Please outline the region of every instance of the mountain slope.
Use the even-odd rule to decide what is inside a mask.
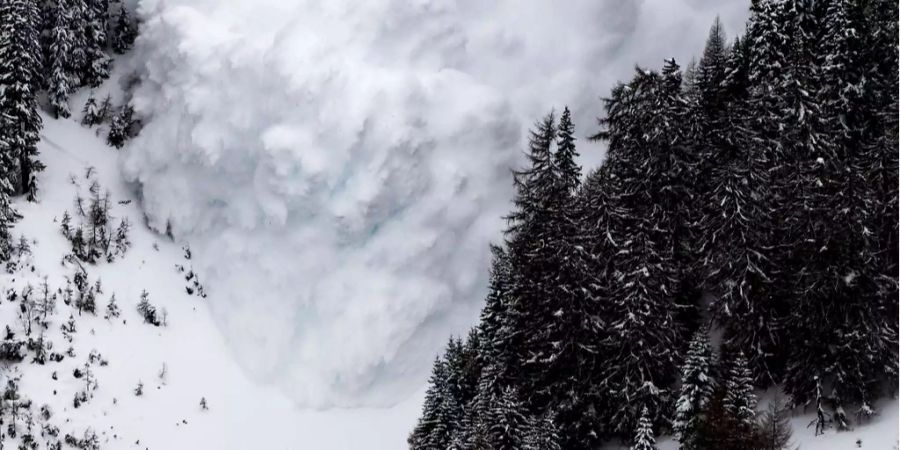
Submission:
[[[60,428],[60,439],[68,433],[79,439],[88,427],[97,433],[102,448],[314,448],[318,449],[377,448],[393,449],[402,447],[417,410],[417,397],[389,410],[368,409],[320,412],[299,410],[278,390],[250,383],[234,360],[209,311],[208,304],[216,299],[187,294],[185,276],[191,269],[183,247],[145,228],[137,199],[119,174],[116,151],[75,120],[55,120],[47,116],[39,150],[48,168],[40,176],[41,193],[39,203],[15,202],[23,218],[14,229],[14,236],[24,235],[32,248],[18,272],[0,276],[2,287],[19,292],[29,283],[37,289],[45,276],[51,289],[65,289],[66,278],[72,278],[78,264],[60,262],[71,249],[59,229],[64,211],[72,212],[77,191],[85,195],[92,179],[111,192],[113,223],[126,216],[131,223],[131,247],[121,260],[85,265],[89,283],[102,282],[102,293],[97,296],[97,317],[86,313],[79,315],[75,307],[57,300],[57,312],[49,317],[45,338],[53,343],[53,351],[63,353],[69,345],[60,329],[73,314],[77,328],[71,344],[75,356],[42,365],[31,363],[31,353],[20,363],[11,365],[4,375],[20,374],[19,393],[33,401],[35,416],[41,405],[49,404],[52,415],[49,421]],[[97,385],[85,403],[74,409],[73,397],[85,387],[85,377],[75,378],[74,369],[83,367],[93,349],[109,364],[90,364]],[[155,327],[144,322],[136,309],[142,290],[148,290],[150,303],[167,312],[167,326]],[[0,302],[0,324],[8,324],[19,339],[25,335],[17,316],[20,302]],[[103,318],[105,307],[114,293],[122,316],[108,320]],[[143,396],[133,393],[139,382],[143,382]],[[202,410],[200,400],[205,397],[209,410]],[[165,365],[165,377],[159,375]],[[6,443],[14,441],[6,434]]]

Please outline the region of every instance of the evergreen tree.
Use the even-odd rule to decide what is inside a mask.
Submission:
[[[144,320],[144,322],[159,327],[161,323],[158,317],[157,310],[149,301],[149,295],[146,291],[142,291],[139,302],[137,306],[137,310]]]
[[[82,118],[82,124],[90,127],[101,123],[103,119],[101,110],[94,97],[91,93],[82,110],[83,115]]]
[[[20,217],[10,203],[9,194],[12,190],[8,180],[0,176],[0,262],[5,262],[10,260],[14,249],[13,248],[12,238],[10,230],[14,223]]]
[[[519,399],[517,391],[511,387],[505,387],[487,414],[489,448],[496,450],[517,450],[525,448],[526,439],[530,431],[530,424],[523,405]]]
[[[591,302],[583,295],[582,280],[584,255],[578,241],[575,189],[580,180],[580,169],[573,159],[577,156],[570,113],[566,110],[561,121],[562,131],[558,132],[553,114],[549,115],[533,130],[529,145],[529,167],[515,174],[517,192],[516,209],[509,217],[508,243],[511,272],[507,318],[509,322],[508,347],[522,366],[510,378],[527,396],[523,398],[525,405],[538,415],[553,408],[562,425],[559,432],[565,448],[589,448],[596,445],[599,435],[589,380],[593,379],[597,351],[599,320]],[[553,151],[554,140],[558,149]]]
[[[639,419],[633,443],[630,450],[655,450],[657,449],[655,440],[653,434],[652,423],[647,408],[643,408],[640,419]]]
[[[475,397],[465,406],[459,430],[453,443],[454,447],[464,450],[476,450],[490,448],[489,423],[488,419],[489,413],[494,407],[496,400],[502,392],[502,387],[498,384],[497,363],[487,363],[481,370]]]
[[[84,0],[84,42],[85,64],[81,71],[83,84],[93,87],[98,87],[109,75],[110,57],[106,54],[109,1],[105,0]]]
[[[107,144],[118,149],[123,147],[127,138],[126,129],[126,125],[121,114],[114,114],[111,120],[110,127],[107,136]]]
[[[458,425],[459,417],[455,416],[458,407],[451,393],[450,383],[447,363],[440,358],[436,358],[423,407],[423,412],[416,427],[408,440],[411,449],[440,450],[446,449],[451,445],[452,439]]]
[[[574,133],[574,127],[568,107],[566,107],[561,115],[557,133],[557,148],[553,158],[559,178],[559,182],[566,193],[572,194],[580,184],[580,179],[581,169],[577,164],[578,153],[576,149]]]
[[[37,192],[36,175],[45,167],[38,159],[37,145],[42,122],[37,110],[36,95],[41,83],[38,74],[40,70],[40,47],[36,26],[39,19],[39,12],[33,0],[4,0],[0,5],[0,90],[3,94],[0,98],[0,111],[4,111],[0,121],[0,152],[3,171],[2,175],[13,190],[7,194],[25,193],[29,201],[34,201]]]
[[[744,443],[739,445],[732,445],[731,448],[741,448],[752,449],[752,441],[755,434],[756,414],[756,397],[753,391],[753,378],[746,359],[743,353],[739,353],[731,360],[727,378],[725,382],[724,410],[731,424],[729,440],[733,443]]]
[[[562,450],[560,439],[557,428],[552,416],[552,411],[537,417],[534,417],[530,426],[530,432],[526,437],[525,448],[529,450]]]
[[[120,1],[119,4],[118,13],[114,28],[112,44],[113,50],[117,53],[121,54],[131,49],[136,39],[138,31],[136,25],[131,17],[125,4]]]
[[[483,368],[482,372],[479,376],[479,392],[484,381],[489,381],[492,386],[497,383],[508,384],[518,369],[516,355],[521,334],[512,332],[512,312],[509,306],[509,292],[511,288],[512,276],[512,270],[508,254],[502,247],[491,245],[492,259],[488,293],[480,317],[479,329],[480,341],[480,357]],[[485,400],[500,392],[491,390],[483,394]],[[492,366],[493,370],[486,370],[488,365]],[[488,374],[490,379],[483,380]]]
[[[682,369],[680,394],[676,402],[675,413],[673,428],[682,449],[688,450],[708,448],[700,436],[706,414],[706,409],[712,397],[714,385],[711,375],[711,363],[712,355],[707,331],[703,329],[696,333],[690,344]]]
[[[79,87],[84,85],[84,69],[88,64],[87,46],[88,47],[86,32],[87,25],[86,18],[86,5],[85,0],[56,0],[58,4],[58,9],[64,8],[69,16],[68,24],[68,28],[71,35],[71,49],[66,70],[71,75],[73,87]]]
[[[697,65],[695,82],[698,92],[698,99],[704,120],[704,125],[713,129],[719,129],[723,126],[721,122],[726,98],[724,92],[728,54],[725,32],[720,19],[716,17],[708,36],[702,57]]]
[[[597,137],[609,141],[607,168],[608,172],[606,230],[603,242],[610,244],[603,252],[615,255],[612,271],[604,282],[604,316],[609,317],[606,356],[597,391],[604,393],[603,421],[613,426],[613,432],[625,439],[632,433],[640,414],[638,407],[647,407],[652,418],[662,421],[672,403],[668,388],[674,380],[680,358],[680,342],[686,331],[677,320],[683,268],[679,262],[690,253],[687,223],[681,213],[686,199],[691,197],[687,187],[690,171],[682,130],[676,127],[682,112],[680,77],[673,62],[668,62],[664,75],[639,69],[632,82],[614,89],[612,97],[606,101],[607,117],[600,122],[605,128]]]
[[[73,54],[74,41],[73,30],[76,21],[73,15],[77,12],[73,5],[72,0],[56,0],[56,7],[51,32],[50,58],[49,62],[50,70],[49,87],[48,91],[51,107],[56,117],[66,118],[70,116],[68,98],[74,87],[71,70]]]
[[[552,314],[550,300],[557,286],[556,277],[559,262],[558,249],[551,244],[558,241],[554,218],[559,211],[557,174],[553,162],[551,147],[556,135],[555,117],[551,114],[543,119],[531,133],[528,156],[530,167],[515,173],[514,178],[517,193],[514,201],[515,209],[508,217],[508,252],[511,271],[507,317],[509,321],[508,342],[515,359],[521,361],[520,367],[510,367],[514,371],[510,373],[513,383],[529,395],[546,394],[544,362],[549,361],[554,350],[549,344],[546,318]],[[545,397],[535,401],[545,405],[549,399]]]

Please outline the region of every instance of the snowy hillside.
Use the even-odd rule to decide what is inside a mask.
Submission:
[[[118,153],[75,120],[55,120],[46,116],[40,149],[48,167],[40,179],[44,192],[39,203],[16,202],[16,206],[24,217],[13,232],[27,238],[32,253],[24,258],[22,270],[0,278],[3,288],[19,292],[28,284],[38,289],[45,276],[52,291],[64,287],[75,272],[74,264],[61,264],[62,256],[71,250],[59,227],[64,211],[72,211],[76,193],[85,194],[91,179],[110,191],[115,221],[126,216],[133,225],[129,235],[132,246],[120,261],[85,266],[90,284],[102,279],[102,293],[97,296],[97,315],[79,314],[74,305],[65,305],[60,294],[56,313],[49,316],[45,339],[53,343],[52,351],[63,353],[71,345],[75,356],[64,355],[62,362],[31,363],[31,354],[21,363],[11,365],[12,374],[20,373],[19,394],[32,401],[38,431],[45,421],[38,418],[41,405],[48,404],[52,415],[47,422],[60,428],[60,441],[66,433],[80,439],[87,428],[97,433],[102,449],[148,448],[152,449],[229,448],[401,449],[418,407],[417,395],[391,409],[334,410],[326,412],[299,409],[278,391],[250,382],[236,362],[210,313],[209,299],[187,294],[185,287],[193,285],[176,266],[192,267],[182,247],[146,228],[138,202],[118,171]],[[135,308],[144,289],[153,305],[167,311],[167,324],[159,328],[145,323]],[[75,394],[85,389],[85,377],[73,377],[74,369],[83,369],[93,351],[100,357],[89,365],[97,386],[88,390],[88,400],[76,408],[72,406]],[[24,334],[17,318],[19,302],[0,301],[0,323],[8,324],[19,338]],[[106,305],[114,294],[122,315],[118,318],[104,319]],[[76,321],[71,344],[64,337],[61,328],[73,314]],[[144,395],[136,396],[134,390],[142,382]],[[200,408],[201,397],[207,400],[208,410]],[[19,421],[19,437],[24,433],[25,422]],[[12,441],[4,427],[7,443]]]
[[[60,329],[70,315],[76,316],[76,329],[71,344],[75,356],[41,365],[28,362],[31,357],[11,368],[21,375],[20,394],[33,401],[37,425],[40,405],[49,404],[52,415],[48,422],[60,428],[60,435],[69,434],[81,439],[88,428],[96,433],[103,449],[246,449],[251,448],[343,450],[347,449],[388,450],[405,448],[405,439],[420,409],[421,392],[390,409],[359,409],[318,411],[299,408],[274,387],[261,386],[247,378],[215,324],[209,304],[217,299],[188,295],[184,287],[191,285],[176,266],[192,267],[181,246],[145,227],[137,199],[122,177],[117,164],[119,154],[75,120],[56,120],[46,117],[40,149],[49,166],[40,178],[45,191],[39,203],[16,202],[24,217],[14,231],[29,239],[32,254],[25,259],[25,269],[2,277],[2,286],[19,291],[29,284],[37,288],[45,277],[52,288],[63,287],[75,268],[59,263],[69,248],[59,229],[63,211],[72,210],[75,193],[87,191],[87,170],[111,195],[115,219],[126,217],[134,224],[129,235],[132,246],[121,260],[86,267],[91,284],[101,278],[103,293],[97,297],[99,315],[79,314],[75,308],[57,301],[57,312],[51,316],[45,338],[53,342],[53,350],[61,352],[69,346]],[[877,404],[882,413],[871,422],[852,431],[813,437],[810,414],[793,417],[795,442],[800,449],[840,450],[857,448],[890,450],[897,447],[897,403],[895,399]],[[85,388],[84,378],[74,378],[73,371],[84,366],[93,350],[108,364],[94,363],[90,365],[98,387],[89,391],[89,400],[74,409],[73,396]],[[148,290],[152,305],[168,310],[167,326],[157,327],[144,323],[136,308],[142,290]],[[23,333],[16,318],[19,303],[3,300],[0,304],[0,323],[8,323],[17,335]],[[114,293],[121,312],[119,319],[103,319],[107,302]],[[677,449],[671,441],[663,440],[661,449]],[[138,383],[143,381],[143,396],[134,395]],[[207,400],[208,410],[201,409],[201,397]],[[165,379],[159,376],[165,366]]]

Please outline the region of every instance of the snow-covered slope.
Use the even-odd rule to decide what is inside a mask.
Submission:
[[[391,409],[367,409],[322,411],[301,410],[278,390],[253,383],[245,376],[211,317],[209,303],[216,300],[187,294],[185,276],[175,265],[191,266],[181,246],[147,228],[137,201],[119,173],[116,151],[74,120],[55,120],[46,116],[40,151],[48,169],[40,177],[42,195],[38,204],[15,202],[24,217],[13,232],[30,240],[32,254],[24,271],[0,276],[0,286],[20,291],[28,282],[37,288],[45,275],[52,289],[65,286],[65,278],[74,272],[73,264],[61,265],[62,256],[71,250],[59,230],[63,211],[72,211],[75,192],[87,192],[86,170],[93,166],[92,178],[111,191],[113,217],[128,217],[133,225],[130,235],[133,246],[120,261],[86,266],[90,283],[101,278],[103,293],[97,297],[98,315],[78,314],[74,308],[57,301],[57,313],[51,316],[46,338],[54,343],[53,351],[63,353],[68,346],[59,329],[73,313],[77,325],[72,344],[75,356],[42,365],[30,363],[30,357],[9,369],[21,375],[20,393],[34,402],[34,410],[47,403],[52,411],[50,422],[60,427],[60,432],[80,438],[88,426],[99,435],[102,448],[199,449],[281,448],[286,449],[400,449],[417,413],[419,394]],[[90,400],[74,409],[73,398],[85,385],[84,379],[73,376],[74,369],[83,367],[93,349],[109,364],[91,364],[98,385]],[[143,289],[149,292],[151,304],[167,310],[168,326],[156,327],[144,323],[135,308]],[[8,324],[19,337],[23,336],[16,314],[18,303],[4,300],[0,304],[0,324]],[[122,312],[119,319],[104,320],[102,311],[113,293]],[[140,380],[145,385],[142,397],[133,393]],[[205,396],[209,409],[201,410],[200,401]],[[165,382],[158,376],[165,364]]]
[[[49,422],[60,427],[61,436],[68,433],[80,439],[89,427],[100,437],[101,448],[198,449],[401,449],[419,411],[421,391],[390,409],[361,408],[320,411],[301,409],[277,387],[257,384],[246,376],[212,317],[210,303],[218,301],[213,295],[205,299],[186,292],[185,274],[175,266],[192,267],[182,247],[145,226],[138,201],[118,171],[118,153],[74,120],[54,120],[47,117],[40,147],[48,168],[41,176],[42,193],[40,203],[15,203],[24,217],[14,231],[29,238],[32,252],[23,271],[0,277],[0,285],[20,291],[28,282],[37,287],[45,275],[51,287],[62,287],[75,269],[61,264],[61,256],[69,251],[68,243],[59,232],[59,222],[64,210],[72,211],[74,195],[87,189],[87,169],[93,167],[91,177],[110,190],[115,218],[128,217],[133,224],[131,235],[132,247],[121,260],[86,267],[91,281],[102,278],[103,294],[98,297],[99,316],[78,315],[74,308],[59,301],[46,335],[60,354],[69,346],[59,329],[72,313],[76,318],[76,331],[71,345],[76,356],[38,366],[27,360],[11,366],[11,373],[21,374],[20,393],[34,402],[34,410],[48,403],[53,415]],[[852,431],[814,437],[810,415],[798,413],[793,419],[795,442],[801,449],[846,450],[854,448],[894,450],[897,442],[897,400],[879,401],[880,416]],[[73,396],[84,388],[84,378],[74,378],[73,369],[83,367],[93,349],[109,364],[91,364],[98,385],[87,402],[74,409]],[[135,308],[142,290],[148,290],[152,304],[168,311],[168,325],[159,328],[143,323]],[[0,304],[0,319],[21,336],[22,330],[15,317],[19,303],[4,301]],[[105,304],[114,292],[122,312],[119,319],[107,320],[102,317]],[[670,439],[661,439],[661,449],[678,448]],[[140,380],[144,384],[143,395],[133,393]],[[209,410],[200,408],[200,398],[206,398]],[[159,375],[165,364],[165,382]]]

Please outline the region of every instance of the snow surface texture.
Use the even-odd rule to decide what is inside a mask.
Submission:
[[[294,1],[274,0],[140,0],[140,13],[144,20],[134,60],[142,82],[134,94],[134,105],[147,124],[138,138],[123,151],[124,176],[137,183],[150,226],[191,244],[197,269],[208,288],[213,316],[242,365],[258,381],[274,384],[300,404],[313,407],[392,404],[424,383],[432,358],[451,333],[462,333],[473,323],[485,292],[490,241],[498,241],[512,193],[510,170],[519,164],[528,125],[551,109],[570,105],[582,136],[594,131],[594,118],[602,112],[600,99],[617,79],[629,77],[635,62],[656,68],[673,55],[685,64],[703,41],[717,12],[731,31],[743,29],[747,0],[712,1],[682,0],[533,2],[464,0]],[[599,145],[582,143],[585,165],[594,166],[602,157]]]

